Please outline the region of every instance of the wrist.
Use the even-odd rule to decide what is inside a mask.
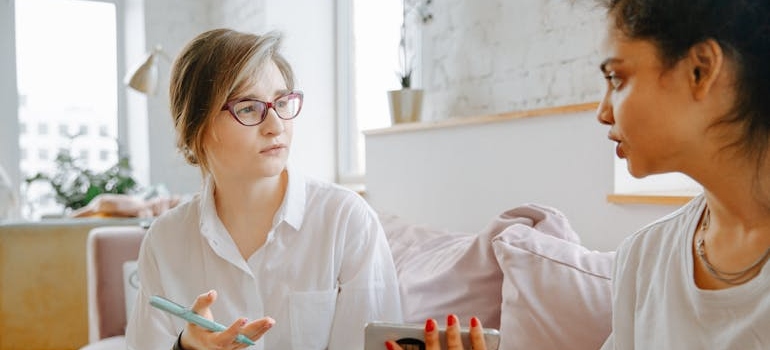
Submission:
[[[183,332],[184,331],[180,332],[178,337],[172,348],[172,350],[188,350],[188,349],[182,346],[182,336]]]

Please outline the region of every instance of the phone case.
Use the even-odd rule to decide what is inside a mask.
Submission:
[[[365,328],[365,345],[364,350],[385,350],[385,342],[388,340],[395,340],[405,350],[424,350],[424,324],[405,324],[381,322],[369,322]],[[495,329],[484,329],[485,342],[488,350],[497,350],[499,346],[499,332]],[[465,349],[471,349],[470,344],[470,339],[469,328],[461,328],[462,341]],[[442,350],[446,349],[445,338],[445,328],[439,327]]]

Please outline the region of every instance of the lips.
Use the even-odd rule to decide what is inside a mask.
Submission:
[[[266,153],[277,152],[286,148],[287,147],[283,144],[275,144],[264,148],[259,152],[262,153]]]
[[[622,143],[618,142],[615,149],[617,157],[622,159],[625,158],[625,154],[621,146],[621,144]]]
[[[616,147],[615,149],[616,155],[620,158],[625,158],[625,153],[622,148],[622,142],[616,137],[609,133],[608,138],[608,139],[616,143]]]

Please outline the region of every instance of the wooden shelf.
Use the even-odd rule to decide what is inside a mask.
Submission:
[[[685,204],[695,197],[697,194],[610,194],[606,196],[608,202],[618,204],[640,204],[663,205],[680,206]]]
[[[553,116],[580,112],[595,111],[598,107],[598,102],[590,102],[585,103],[521,111],[517,111],[488,115],[465,117],[456,117],[442,120],[396,124],[390,127],[366,130],[363,133],[368,136],[374,135],[393,134],[405,132],[409,132],[462,126],[498,122],[515,119],[544,116]]]

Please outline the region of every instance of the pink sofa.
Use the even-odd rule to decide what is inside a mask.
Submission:
[[[114,226],[93,228],[90,232],[87,241],[87,272],[88,292],[89,344],[80,350],[90,350],[125,349],[124,331],[127,323],[124,287],[123,264],[128,261],[133,261],[137,259],[139,250],[145,229],[139,226]]]
[[[487,226],[476,232],[456,232],[412,223],[394,215],[380,214],[380,218],[393,254],[400,285],[405,321],[411,323],[422,323],[427,317],[443,320],[449,312],[457,314],[465,325],[470,316],[478,316],[485,326],[500,329],[502,350],[521,348],[545,350],[594,350],[600,347],[610,331],[610,278],[614,252],[600,252],[587,249],[581,245],[579,235],[573,231],[566,217],[554,208],[533,204],[527,204],[501,212],[492,218]],[[91,230],[88,240],[89,345],[80,350],[125,349],[124,330],[126,325],[123,262],[136,259],[145,230],[139,227],[102,227]]]

